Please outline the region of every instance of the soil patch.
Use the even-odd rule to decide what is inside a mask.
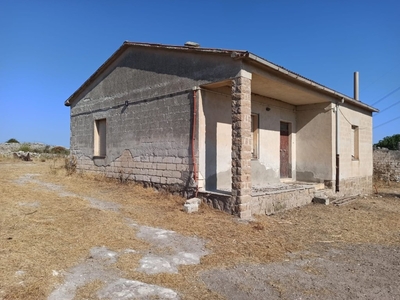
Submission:
[[[288,261],[257,265],[240,265],[233,268],[210,270],[202,273],[201,277],[209,288],[223,295],[228,299],[327,299],[400,299],[400,287],[394,282],[400,282],[400,248],[394,247],[385,247],[378,245],[343,245],[325,246],[316,249],[298,252],[290,255]]]

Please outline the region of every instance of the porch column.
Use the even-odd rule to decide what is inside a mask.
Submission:
[[[251,218],[251,210],[250,206],[251,200],[251,150],[251,74],[245,71],[241,71],[240,75],[232,80],[232,136],[232,199],[235,205],[235,211],[240,218],[247,219]]]

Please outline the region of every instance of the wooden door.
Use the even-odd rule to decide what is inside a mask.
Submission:
[[[289,123],[283,122],[281,122],[280,125],[280,177],[283,178],[289,178],[290,176],[290,166],[289,155],[290,151],[289,144],[289,138],[290,134],[289,129]]]

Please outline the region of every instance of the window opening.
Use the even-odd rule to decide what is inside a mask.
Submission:
[[[95,120],[94,133],[94,156],[105,157],[106,155],[106,119]]]
[[[358,160],[359,158],[359,127],[355,125],[352,125],[351,128],[351,139],[352,137],[351,146],[351,156],[353,160]]]
[[[251,150],[253,160],[258,158],[259,140],[259,115],[257,114],[251,114],[251,137],[252,145]]]

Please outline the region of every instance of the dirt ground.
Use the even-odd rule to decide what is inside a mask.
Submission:
[[[182,211],[184,199],[131,184],[121,183],[100,177],[78,174],[66,176],[63,159],[23,162],[0,158],[0,299],[400,299],[400,184],[376,184],[376,194],[361,197],[350,203],[340,206],[309,205],[272,216],[260,216],[249,222],[243,222],[232,216],[201,206],[199,213],[187,214]]]

